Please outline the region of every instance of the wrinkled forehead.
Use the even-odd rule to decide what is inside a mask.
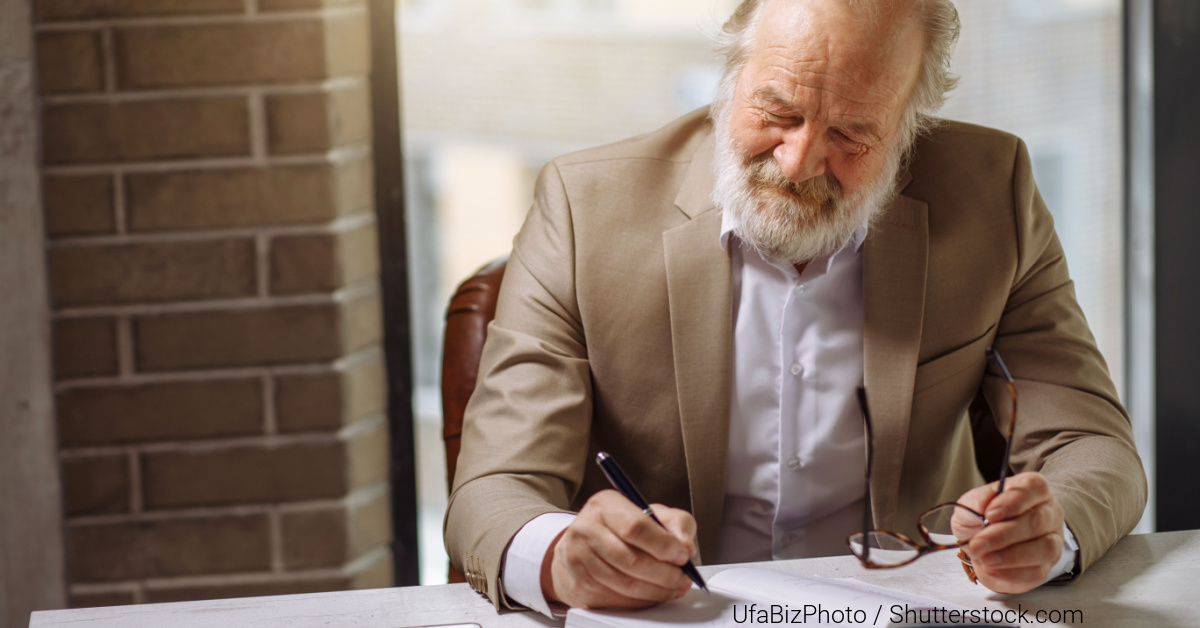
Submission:
[[[874,107],[895,107],[906,101],[919,71],[924,42],[914,2],[848,2],[844,0],[769,0],[758,20],[752,51],[746,67],[761,81],[770,81],[786,92],[790,83],[794,89],[822,89],[848,101]]]

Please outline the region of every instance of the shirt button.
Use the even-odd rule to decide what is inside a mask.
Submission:
[[[790,368],[790,373],[793,375],[800,375],[803,370],[802,366],[798,363],[793,363]]]
[[[799,458],[794,457],[787,462],[788,467],[793,470],[796,470],[800,468],[801,464]]]
[[[798,285],[794,287],[794,292],[796,295],[800,295],[804,293],[805,289],[805,285]]]

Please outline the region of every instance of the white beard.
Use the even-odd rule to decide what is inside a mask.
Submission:
[[[746,156],[734,146],[724,119],[716,119],[715,124],[715,145],[714,164],[716,178],[713,199],[718,207],[729,214],[735,224],[734,235],[769,259],[794,264],[807,262],[832,253],[845,246],[856,230],[877,218],[894,197],[896,181],[906,147],[892,147],[878,177],[853,196],[844,199],[839,181],[827,174],[796,184],[788,180],[773,157],[765,154],[748,163]],[[721,112],[722,107],[714,107],[714,112]]]

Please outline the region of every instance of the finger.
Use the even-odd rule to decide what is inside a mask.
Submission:
[[[990,522],[1014,518],[1031,509],[1051,499],[1051,495],[1048,484],[1040,473],[1032,472],[1026,472],[1012,476],[1006,481],[1005,490],[990,500],[984,513]]]
[[[651,507],[659,519],[671,534],[682,541],[687,547],[690,556],[695,556],[697,549],[696,537],[697,529],[696,521],[693,516],[685,510],[672,508],[659,504],[652,504]]]
[[[997,496],[998,485],[997,481],[983,486],[972,489],[961,496],[956,502],[971,509],[981,514],[985,512],[990,502]]]
[[[991,590],[1000,593],[1015,594],[1027,592],[1041,585],[1049,574],[1049,567],[1024,567],[992,572],[979,572],[980,581]]]
[[[583,562],[569,559],[556,559],[554,563],[554,574],[557,588],[565,594],[559,597],[561,601],[571,607],[590,608],[638,608],[653,605],[654,601],[635,599],[618,593],[596,580]]]
[[[691,587],[691,582],[679,568],[656,560],[640,551],[624,546],[624,551],[608,551],[597,554],[598,560],[585,563],[589,576],[599,584],[619,595],[634,600],[654,603],[674,599],[686,593]]]
[[[1060,533],[1063,524],[1061,508],[1052,503],[1044,503],[1012,519],[991,523],[972,538],[969,544],[971,557],[981,556],[1051,533]]]
[[[646,606],[683,595],[689,587],[681,586],[676,590],[653,581],[648,582],[619,573],[594,551],[595,539],[588,533],[579,534],[569,530],[556,546],[552,568],[554,587],[562,601],[571,606],[590,608],[632,608]],[[625,545],[610,532],[601,530],[619,545]],[[651,562],[679,571],[675,568],[656,561]]]
[[[603,524],[625,542],[639,549],[660,561],[678,565],[686,563],[691,554],[686,544],[627,500],[624,500],[629,508],[604,508],[600,514]]]
[[[668,591],[686,591],[690,586],[690,581],[680,568],[676,565],[662,561],[629,544],[614,534],[609,533],[589,539],[589,547],[596,556],[612,569],[613,572],[588,565],[593,574],[606,574],[605,584],[619,592],[630,591],[632,584],[624,581],[626,577],[638,580]],[[658,595],[647,599],[664,599]]]
[[[1003,549],[986,553],[972,558],[974,564],[982,566],[985,570],[1008,570],[1018,568],[1044,566],[1048,568],[1056,563],[1060,557],[1063,550],[1063,540],[1060,533],[1052,533],[1034,539],[1012,545]]]

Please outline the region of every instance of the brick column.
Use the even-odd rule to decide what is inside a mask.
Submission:
[[[40,82],[43,99],[45,207],[71,602],[83,606],[277,594],[391,585],[387,450],[376,237],[372,203],[366,7],[361,0],[34,0]]]

